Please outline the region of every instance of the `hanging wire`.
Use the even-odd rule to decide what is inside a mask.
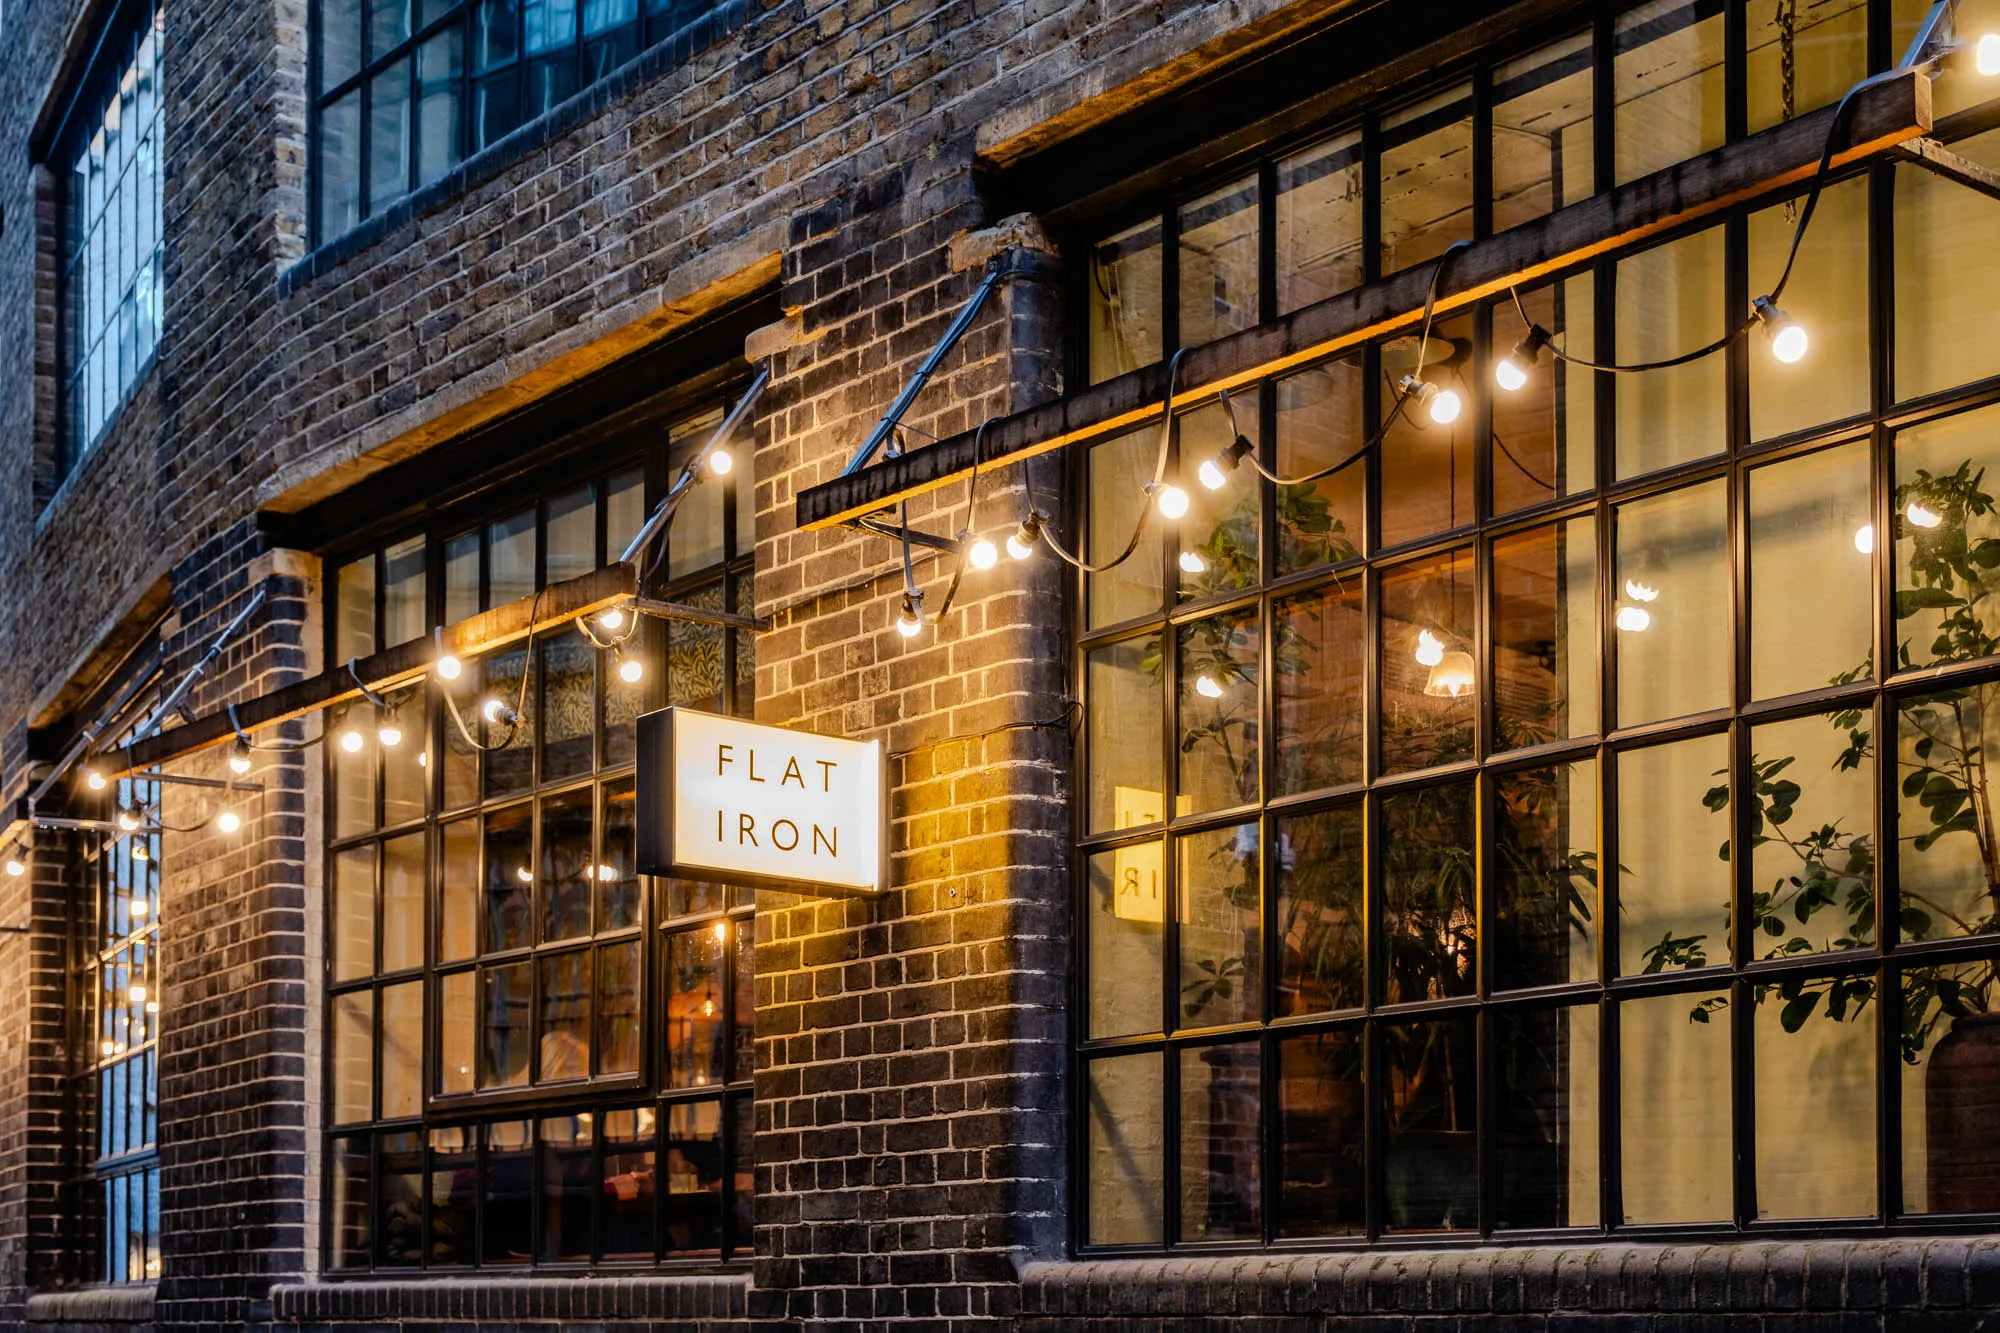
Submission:
[[[1054,534],[1045,514],[1041,515],[1035,505],[1031,479],[1026,484],[1030,516],[1040,516],[1043,521],[1038,525],[1041,538],[1059,558],[1087,574],[1100,574],[1120,566],[1135,553],[1155,507],[1151,498],[1164,482],[1175,424],[1173,409],[1180,363],[1190,348],[1178,348],[1170,360],[1162,426],[1152,481],[1143,488],[1148,502],[1143,505],[1130,537],[1121,552],[1109,561],[1093,564],[1068,551]]]
[[[974,443],[974,457],[967,488],[964,514],[957,537],[959,545],[952,575],[944,596],[933,619],[939,623],[950,610],[962,581],[970,542],[972,538],[972,521],[975,509],[980,461],[983,455],[983,442],[986,431],[999,417],[988,416],[976,430]],[[907,510],[905,506],[903,524],[903,551],[905,564],[906,582],[913,577],[911,544],[908,538]]]
[[[511,711],[511,720],[506,723],[503,738],[496,743],[485,744],[476,739],[466,724],[448,688],[440,687],[439,693],[456,728],[468,747],[476,753],[491,753],[506,749],[513,743],[521,725],[528,687],[534,668],[534,649],[540,606],[548,590],[545,586],[538,590],[531,605],[528,630],[523,648],[523,664],[516,702]]]

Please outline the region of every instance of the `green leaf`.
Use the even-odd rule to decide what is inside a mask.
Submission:
[[[1816,1007],[1821,997],[1821,992],[1814,991],[1803,993],[1792,999],[1785,1005],[1780,1014],[1781,1027],[1788,1033],[1796,1033]]]
[[[1923,610],[1940,609],[1963,605],[1964,599],[1942,588],[1928,587],[1898,589],[1895,595],[1895,613],[1901,619]]]

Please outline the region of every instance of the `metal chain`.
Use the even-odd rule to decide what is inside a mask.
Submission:
[[[1776,19],[1779,31],[1781,66],[1781,118],[1785,123],[1793,120],[1796,113],[1796,40],[1797,0],[1777,0]],[[1795,199],[1786,203],[1786,217],[1788,222],[1796,222],[1798,204]]]

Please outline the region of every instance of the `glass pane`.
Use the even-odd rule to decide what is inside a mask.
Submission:
[[[668,698],[671,703],[713,712],[723,712],[726,685],[723,632],[718,626],[678,620],[667,624],[668,648],[667,652]],[[689,605],[716,611],[724,609],[722,584],[716,583],[683,595],[680,600]]]
[[[538,1257],[543,1260],[587,1261],[591,1256],[592,1210],[594,1183],[591,1115],[584,1113],[544,1118],[540,1123],[541,1155],[541,1207],[542,1231]]]
[[[372,57],[378,59],[390,53],[396,45],[409,38],[411,17],[409,0],[367,0],[368,8],[369,48]]]
[[[1617,17],[1614,38],[1615,184],[1621,184],[1721,146],[1726,132],[1724,63],[1725,39],[1722,6],[1697,0],[1650,0]]]
[[[1388,794],[1381,799],[1384,962],[1384,1003],[1395,1003],[1471,994],[1476,986],[1475,835],[1474,788],[1468,782]]]
[[[426,542],[421,535],[390,546],[384,551],[383,624],[382,648],[394,647],[426,635]]]
[[[1194,346],[1259,323],[1258,181],[1252,176],[1233,183],[1181,207],[1178,222],[1179,345]]]
[[[1277,795],[1353,783],[1363,778],[1366,625],[1362,578],[1354,577],[1275,604],[1273,618],[1277,642],[1273,656],[1277,740],[1275,750]]]
[[[403,58],[369,81],[370,153],[368,195],[370,214],[377,213],[409,190],[410,177],[410,62]]]
[[[1157,217],[1141,223],[1094,246],[1090,254],[1089,321],[1089,381],[1096,384],[1163,359],[1163,323],[1161,225]]]
[[[597,870],[592,857],[593,790],[587,788],[546,799],[541,806],[541,941],[574,938],[591,933],[591,910]]]
[[[1258,1019],[1262,1014],[1261,915],[1260,863],[1257,826],[1253,823],[1178,838],[1180,1027],[1204,1027]]]
[[[1627,1224],[1724,1221],[1732,1215],[1732,1166],[1730,1030],[1726,991],[1671,994],[1624,1001],[1618,1008],[1620,1050],[1644,1053],[1644,1058],[1620,1060],[1620,1115],[1623,1212]]]
[[[1717,734],[1618,755],[1618,916],[1620,972],[1630,975],[1729,963],[1728,927],[1730,899],[1728,741]]]
[[[341,662],[370,655],[375,651],[376,567],[374,555],[370,554],[340,567],[337,576],[336,617],[334,655]]]
[[[665,1248],[672,1257],[688,1258],[719,1254],[723,1187],[723,1148],[720,1101],[679,1103],[670,1108],[666,1138]]]
[[[2000,254],[1989,243],[2000,208],[1999,202],[1919,167],[1901,164],[1894,174],[1895,397],[1905,400],[1995,373],[1989,350],[2000,327]],[[1950,143],[1950,150],[1988,169],[2000,169],[2000,129]]]
[[[1873,639],[1873,554],[1876,544],[1870,488],[1869,443],[1860,441],[1752,472],[1749,481],[1751,696],[1766,698],[1870,676]]]
[[[640,966],[638,941],[599,949],[596,1007],[599,1072],[603,1074],[629,1073],[638,1070],[640,1021]]]
[[[520,714],[520,721],[513,727],[473,720],[472,725],[483,733],[483,743],[490,748],[485,755],[485,794],[489,798],[523,792],[532,786],[537,708],[531,681],[524,691],[523,678],[528,666],[525,651],[515,651],[493,658],[484,665],[487,698],[498,699]]]
[[[350,709],[335,715],[339,720],[333,724],[336,732],[347,730],[351,726],[358,744],[351,750],[344,741],[334,751],[334,837],[344,837],[378,827],[377,796],[379,760],[372,727],[364,725],[370,720],[363,714]]]
[[[2000,647],[2000,610],[1988,602],[2000,589],[2000,513],[1983,481],[2000,461],[2000,448],[1995,445],[2000,408],[1984,408],[1905,430],[1897,436],[1895,458],[1897,486],[1891,503],[1897,533],[1895,610],[1898,620],[1899,667],[1922,667],[1991,655]]]
[[[1776,1219],[1876,1216],[1876,1032],[1875,973],[1838,977],[1794,978],[1755,987],[1754,1040],[1757,1216]]]
[[[604,860],[597,868],[597,922],[599,931],[619,930],[638,923],[640,885],[636,868],[636,806],[634,784],[628,780],[607,785],[605,789],[605,823],[602,852]]]
[[[539,959],[539,1082],[551,1082],[587,1078],[591,1074],[590,1017],[592,989],[590,955],[586,950]]]
[[[475,1128],[464,1125],[432,1129],[429,1133],[431,1165],[428,1193],[430,1204],[430,1244],[429,1261],[431,1266],[462,1266],[475,1262],[477,1153]]]
[[[1598,728],[1597,523],[1586,516],[1495,541],[1492,552],[1494,639],[1493,673],[1496,702],[1496,747],[1511,748],[1593,734]]]
[[[528,961],[483,970],[484,998],[482,1021],[482,1054],[480,1083],[482,1087],[523,1086],[528,1082],[532,978]]]
[[[1494,848],[1491,874],[1495,933],[1492,939],[1493,986],[1506,989],[1589,981],[1597,978],[1597,923],[1599,912],[1595,762],[1589,760],[1495,775]]]
[[[1088,1031],[1092,1038],[1159,1030],[1163,931],[1161,843],[1157,839],[1088,856],[1087,983]]]
[[[615,560],[621,555],[642,527],[646,517],[644,468],[634,468],[613,475],[607,483],[605,499],[605,549],[607,562]]]
[[[490,70],[516,59],[518,43],[518,0],[477,0],[474,7],[473,42],[474,67],[478,70]]]
[[[330,1178],[331,1186],[329,1240],[329,1261],[333,1268],[366,1267],[371,1261],[371,1198],[372,1152],[369,1138],[362,1136],[335,1139],[332,1144]]]
[[[533,1141],[530,1121],[510,1121],[486,1125],[485,1175],[482,1192],[482,1239],[483,1261],[490,1264],[526,1262],[532,1252],[533,1180]]]
[[[1259,789],[1260,706],[1257,680],[1260,648],[1256,610],[1250,608],[1201,620],[1178,630],[1179,722],[1176,814],[1183,815],[1257,800]]]
[[[1437,257],[1454,242],[1471,239],[1473,232],[1473,161],[1472,94],[1470,85],[1461,85],[1382,117],[1380,160],[1380,271],[1386,275]]]
[[[1494,1216],[1497,1229],[1598,1226],[1600,1218],[1599,1016],[1595,1005],[1562,1008],[1501,1011],[1493,1015],[1494,1073]]]
[[[1870,307],[1869,181],[1861,177],[1824,190],[1800,249],[1792,278],[1781,297],[1781,307],[1809,334],[1809,351],[1802,360],[1788,365],[1775,357],[1768,336],[1752,336],[1748,357],[1751,437],[1761,440],[1865,413],[1870,406]],[[1782,273],[1792,244],[1799,201],[1752,213],[1749,218],[1749,272],[1754,294],[1765,290]]]
[[[443,826],[438,928],[439,934],[439,961],[446,962],[469,958],[476,952],[479,915],[479,829],[475,820],[463,820]]]
[[[1365,821],[1362,807],[1354,805],[1276,821],[1276,919],[1281,951],[1277,998],[1279,1016],[1361,1007],[1365,959],[1364,870]]]
[[[1183,1240],[1260,1240],[1260,1057],[1255,1042],[1183,1050],[1180,1057],[1180,1234]]]
[[[1180,600],[1186,601],[1255,585],[1260,576],[1261,486],[1249,482],[1249,468],[1243,467],[1243,481],[1214,490],[1203,484],[1186,487],[1191,507],[1174,529],[1179,548],[1177,580]],[[1190,475],[1205,461],[1215,460],[1237,437],[1237,430],[1255,446],[1260,437],[1256,394],[1233,402],[1235,423],[1218,402],[1181,416],[1178,431],[1182,475]]]
[[[625,682],[616,670],[621,664],[614,654],[600,652],[598,670],[606,685],[602,692],[603,720],[603,766],[609,768],[634,762],[636,755],[636,719],[646,708],[649,691],[644,682]],[[665,628],[641,622],[634,630],[626,646],[627,654],[636,654],[644,664],[662,660],[660,645]],[[669,661],[666,665],[670,677],[673,664]]]
[[[1387,1228],[1392,1231],[1460,1230],[1478,1226],[1477,1054],[1474,1019],[1464,1017],[1382,1027],[1384,1126],[1384,1185]]]
[[[1098,832],[1158,822],[1164,814],[1160,640],[1156,637],[1109,645],[1089,652],[1087,663],[1087,829]]]
[[[1873,946],[1876,941],[1874,803],[1872,715],[1856,710],[1763,725],[1752,729],[1752,789],[1749,793],[1753,853],[1750,922],[1757,957],[1776,957],[1821,950]]]
[[[422,983],[414,981],[384,988],[381,993],[381,1112],[383,1118],[400,1118],[418,1115],[422,1107],[423,1017]]]
[[[440,178],[459,160],[462,135],[462,111],[459,94],[463,66],[462,29],[454,24],[423,44],[418,53],[419,109],[418,186],[428,184]]]
[[[1994,797],[1986,759],[2000,747],[2000,685],[1989,683],[1904,699],[1898,708],[1897,768],[1902,777],[1898,793],[1898,888],[1901,901],[1899,928],[1904,939],[1923,940],[2000,931],[2000,873],[1996,873]]]
[[[1994,1049],[2000,1038],[2000,1024],[1992,1011],[1996,965],[1991,957],[1976,961],[1910,969],[1899,974],[1901,1024],[1897,1034],[1901,1076],[1902,1209],[1908,1213],[1950,1214],[2000,1212],[2000,1142],[1991,1131],[2000,1108],[1996,1091]]]
[[[678,932],[668,937],[666,1024],[669,1086],[679,1088],[720,1085],[725,1079],[723,1038],[727,996],[723,990],[722,961],[727,929],[720,921],[713,926]]]
[[[1383,343],[1380,352],[1383,377],[1382,408],[1390,420],[1374,456],[1380,473],[1379,544],[1386,548],[1469,524],[1474,520],[1474,458],[1475,414],[1462,409],[1474,399],[1465,377],[1470,368],[1472,323],[1468,315],[1436,321],[1421,354],[1421,378],[1440,392],[1430,407],[1394,387],[1419,371],[1419,340],[1412,334]],[[1432,411],[1448,391],[1462,404],[1455,418],[1439,419]]]
[[[1494,512],[1498,514],[1589,490],[1595,481],[1595,378],[1592,372],[1574,367],[1543,350],[1529,361],[1522,346],[1529,334],[1510,302],[1494,310],[1493,356],[1511,355],[1526,377],[1517,389],[1492,395],[1492,479]],[[1588,272],[1519,295],[1528,318],[1551,335],[1567,354],[1591,360],[1595,353],[1594,281]]]
[[[601,1250],[606,1261],[652,1259],[654,1252],[656,1192],[655,1149],[655,1113],[649,1106],[607,1113],[604,1119],[604,1181]]]
[[[1493,227],[1498,232],[1589,197],[1593,192],[1593,84],[1591,36],[1584,32],[1497,67],[1493,74],[1492,151]]]
[[[316,173],[319,239],[324,243],[351,230],[360,221],[360,157],[361,153],[360,94],[358,89],[321,108],[316,143],[318,168]]]
[[[1616,515],[1615,625],[1619,723],[1627,726],[1727,706],[1731,696],[1731,598],[1724,482],[1720,479],[1618,507]]]
[[[358,71],[362,62],[361,31],[361,0],[320,0],[317,42],[320,65],[319,87],[321,91],[338,85]]]
[[[1747,24],[1748,72],[1748,129],[1754,134],[1835,102],[1868,72],[1867,53],[1868,7],[1866,0],[1819,0],[1811,5],[1786,4],[1749,7]],[[1907,43],[1892,47],[1899,57]]]
[[[585,485],[553,497],[547,503],[546,540],[546,583],[553,584],[579,577],[597,568],[595,487]]]
[[[724,508],[727,497],[725,486],[705,470],[697,474],[698,481],[682,497],[668,532],[668,577],[670,581],[697,573],[721,562],[725,557]],[[677,477],[695,453],[705,445],[724,416],[718,407],[674,426],[671,437],[673,442],[669,457],[669,476]]]
[[[439,981],[439,1064],[438,1093],[446,1095],[472,1092],[476,1086],[473,1068],[477,1041],[477,971],[466,971],[442,976]]]
[[[535,510],[529,510],[490,524],[488,529],[489,593],[486,604],[489,608],[502,606],[532,595],[536,588],[536,552],[537,534]]]
[[[1106,565],[1125,551],[1145,507],[1151,503],[1143,488],[1152,481],[1158,457],[1158,428],[1138,430],[1091,448],[1088,454],[1088,562]],[[1108,625],[1161,610],[1161,564],[1156,526],[1149,522],[1133,555],[1108,573],[1086,576],[1090,628]]]
[[[1474,661],[1472,657],[1476,591],[1471,550],[1462,549],[1408,563],[1382,573],[1380,586],[1381,760],[1385,772],[1399,772],[1472,758],[1476,713]]]
[[[381,968],[385,973],[421,966],[424,960],[424,928],[426,875],[424,834],[416,833],[389,840],[383,844],[384,864],[382,899]]]
[[[736,1080],[750,1079],[755,1073],[755,923],[752,917],[739,917],[732,924],[734,993],[732,1005],[735,1022],[730,1077]],[[739,894],[749,896],[754,904],[754,894],[738,889]],[[725,948],[731,947],[731,941],[725,940]]]
[[[1640,364],[1682,356],[1722,336],[1731,318],[1725,312],[1725,242],[1722,228],[1711,228],[1618,260],[1615,277],[1615,352],[1619,364]],[[1681,366],[1613,377],[1617,402],[1616,471],[1621,479],[1718,453],[1726,446],[1726,355],[1710,355]]]
[[[1278,572],[1284,573],[1353,559],[1362,553],[1364,523],[1366,463],[1362,449],[1366,439],[1363,402],[1364,370],[1357,355],[1323,364],[1275,382],[1277,402],[1277,476],[1303,477],[1346,462],[1336,473],[1314,483],[1274,488]],[[1247,476],[1231,485],[1259,488]]]
[[[335,995],[333,1002],[331,1076],[333,1083],[332,1112],[335,1125],[372,1119],[374,1033],[373,1026],[374,995],[371,990]]]
[[[1161,1243],[1164,1239],[1163,1199],[1164,1177],[1163,1069],[1158,1053],[1093,1060],[1086,1072],[1085,1168],[1088,1194],[1086,1239],[1089,1244]]]
[[[1278,308],[1282,314],[1359,286],[1363,280],[1363,220],[1364,162],[1359,132],[1347,132],[1279,161],[1275,206]]]
[[[429,777],[428,735],[423,703],[419,696],[385,712],[378,710],[373,722],[378,740],[385,735],[397,742],[393,745],[382,745],[382,816],[385,827],[406,823],[422,818],[428,805]]]
[[[333,979],[337,981],[353,979],[369,975],[374,971],[375,954],[374,933],[375,911],[375,852],[371,846],[338,853],[334,856],[333,897]]]
[[[448,708],[457,712],[465,728],[448,716],[442,719],[442,804],[444,809],[460,809],[475,803],[481,794],[479,755],[466,738],[466,731],[476,737],[485,733],[479,714],[479,688],[485,674],[483,667],[475,662],[463,664],[461,677],[452,693],[446,694],[442,685],[439,691]]]
[[[531,807],[522,805],[488,814],[485,826],[485,923],[484,950],[490,952],[521,947],[529,944],[529,915],[535,876],[531,848]]]
[[[449,540],[445,546],[445,603],[444,620],[446,624],[456,624],[478,613],[481,608],[480,575],[480,536],[475,532]]]
[[[1278,1234],[1285,1237],[1359,1236],[1364,1231],[1367,1168],[1363,1044],[1358,1028],[1291,1038],[1279,1043],[1278,1109],[1279,1179]]]

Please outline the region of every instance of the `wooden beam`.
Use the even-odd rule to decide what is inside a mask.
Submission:
[[[1927,136],[1919,136],[1892,149],[1895,155],[1991,198],[2000,200],[2000,174],[1947,148],[1936,140]]]
[[[1441,284],[1435,309],[1445,314],[1810,178],[1823,152],[1835,109],[1828,107],[1459,250]],[[1389,333],[1420,319],[1435,264],[1426,264],[1189,351],[1183,359],[1177,405],[1189,407]],[[1014,462],[1157,420],[1166,390],[1164,361],[1010,416],[987,428],[980,466]],[[872,467],[802,491],[795,505],[800,530],[818,530],[853,522],[917,494],[964,480],[974,464],[976,433],[969,431]],[[1922,73],[1909,73],[1862,89],[1852,100],[1835,167],[1850,164],[1927,133],[1932,125],[1930,80]]]
[[[471,618],[446,631],[443,641],[451,653],[467,660],[491,654],[530,636],[562,631],[577,617],[590,615],[634,596],[637,587],[636,570],[620,563],[547,588],[541,594],[519,600]],[[240,704],[236,716],[246,731],[264,728],[364,696],[343,663],[317,675]],[[225,709],[135,743],[131,748],[102,754],[99,766],[109,777],[123,776],[232,741],[235,733]],[[377,693],[404,688],[428,676],[437,649],[428,636],[356,661],[355,672]]]
[[[772,622],[769,617],[759,617],[737,613],[703,608],[687,604],[644,598],[634,598],[632,604],[636,610],[663,619],[688,621],[721,627],[760,632],[770,630]]]

